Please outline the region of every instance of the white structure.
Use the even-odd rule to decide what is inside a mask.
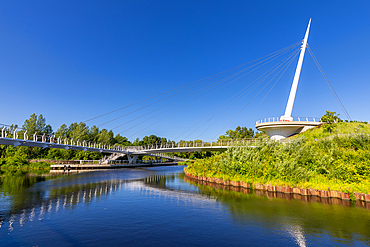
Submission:
[[[1,126],[0,145],[24,146],[46,148],[59,148],[57,149],[88,151],[96,152],[111,153],[112,155],[106,159],[100,161],[104,164],[120,156],[128,155],[127,156],[129,164],[135,164],[139,155],[152,156],[159,158],[171,159],[175,161],[181,160],[181,158],[171,156],[163,153],[190,152],[215,151],[222,151],[235,145],[243,144],[251,146],[255,146],[259,143],[257,139],[253,138],[239,139],[223,139],[204,141],[199,141],[160,143],[143,146],[124,146],[101,144],[83,140],[75,140],[67,138],[63,139],[50,135],[37,135],[37,133],[27,134],[27,131],[21,131],[16,128],[11,130],[10,126],[3,125]]]
[[[320,124],[320,120],[313,118],[299,118],[295,119],[291,116],[295,99],[296,94],[301,71],[308,38],[311,20],[310,19],[301,48],[301,50],[298,62],[293,81],[288,101],[284,115],[279,118],[270,118],[258,120],[256,123],[256,128],[259,130],[263,130],[267,132],[271,139],[278,140],[283,139],[290,136],[301,132],[314,127]]]
[[[279,122],[279,117],[274,117],[276,118],[271,118],[261,119],[256,122],[256,128],[259,130],[265,130],[272,140],[280,140],[307,130],[308,129],[315,127],[321,124],[320,119],[316,118],[308,118],[304,117],[292,118],[292,121],[280,120]]]

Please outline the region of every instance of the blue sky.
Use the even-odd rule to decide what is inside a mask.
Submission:
[[[370,62],[370,1],[166,1],[1,1],[0,6],[0,57],[1,113],[0,124],[21,124],[33,113],[42,114],[55,130],[64,123],[80,122],[181,86],[253,60],[302,40],[310,17],[312,20],[309,44],[352,119],[368,121],[370,100],[369,94]],[[161,104],[154,104],[144,109],[102,126],[127,137],[131,140],[152,134],[174,139],[240,90],[257,76],[245,78],[203,99],[198,95],[185,103],[131,129],[127,129],[139,123],[133,121],[121,127],[115,127],[158,108]],[[243,110],[237,114],[254,95],[253,93],[233,108],[218,121],[211,120],[187,139],[211,139],[222,133],[239,125],[253,128],[257,119],[283,115],[294,73],[297,58],[262,103],[260,103],[268,88],[259,95]],[[335,111],[345,116],[310,56],[306,53],[292,116],[322,117],[326,110]],[[89,126],[98,125],[155,101],[151,100],[88,122]],[[194,103],[178,112],[174,112],[192,102]],[[200,136],[207,126],[212,126]],[[139,119],[149,118],[150,114]]]

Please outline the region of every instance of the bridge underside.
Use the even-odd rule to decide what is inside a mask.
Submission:
[[[206,147],[185,147],[167,148],[154,149],[148,150],[144,150],[140,152],[139,153],[139,154],[158,153],[166,153],[185,152],[194,152],[213,151],[224,151],[229,147],[227,146],[214,146],[212,147],[208,146]]]
[[[149,149],[145,149],[141,147],[137,147],[137,149],[132,148],[111,149],[103,148],[99,148],[84,146],[70,145],[53,143],[49,142],[43,142],[27,140],[8,138],[0,138],[0,145],[24,146],[46,148],[55,148],[69,150],[69,149],[73,150],[86,151],[98,152],[111,153],[118,153],[132,155],[148,155],[160,153],[188,152],[216,151],[222,151],[226,150],[229,146],[228,145],[220,146],[215,146],[193,147],[179,147],[167,148],[165,147],[161,148]]]
[[[273,122],[258,123],[255,127],[259,130],[262,130],[266,132],[272,140],[280,140],[288,137],[305,131],[309,129],[317,126],[321,124],[321,122],[299,121],[277,121]]]

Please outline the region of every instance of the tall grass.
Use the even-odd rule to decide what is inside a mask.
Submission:
[[[239,181],[287,186],[294,186],[302,188],[328,189],[349,192],[355,191],[366,193],[370,193],[370,135],[362,133],[350,135],[338,135],[327,138],[323,138],[316,140],[304,136],[293,139],[290,143],[264,142],[254,148],[240,145],[228,149],[224,154],[201,160],[197,160],[194,164],[187,166],[189,172],[199,176],[214,177]]]

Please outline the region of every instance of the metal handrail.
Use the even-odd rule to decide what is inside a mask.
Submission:
[[[149,145],[143,146],[131,146],[115,145],[111,146],[106,144],[88,142],[84,140],[73,140],[73,138],[67,138],[55,137],[55,135],[38,135],[38,133],[28,133],[28,132],[18,128],[10,129],[9,126],[3,125],[0,126],[1,130],[1,138],[7,139],[11,139],[21,141],[26,141],[40,143],[44,143],[46,148],[48,144],[62,145],[66,146],[66,149],[73,147],[79,147],[99,149],[101,151],[130,152],[144,151],[148,151],[157,149],[161,149],[165,152],[166,149],[181,148],[211,147],[213,148],[222,147],[227,147],[232,146],[236,144],[253,144],[257,142],[257,139],[253,138],[237,139],[228,139],[206,140],[201,140],[183,141],[176,142],[172,141],[167,143],[157,143]],[[19,131],[23,134],[18,135]]]
[[[310,117],[293,117],[293,120],[291,121],[302,122],[321,122],[321,120],[320,118]],[[272,122],[281,122],[280,117],[268,117],[270,118],[265,118],[257,120],[256,123],[257,124]]]

